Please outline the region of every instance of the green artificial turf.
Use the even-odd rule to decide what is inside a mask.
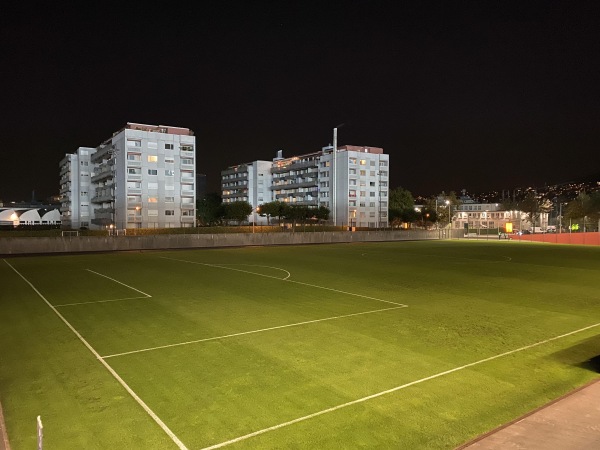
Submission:
[[[452,448],[599,376],[587,362],[600,353],[600,326],[568,334],[600,323],[599,289],[600,248],[501,242],[430,241],[416,242],[330,245],[10,258],[0,264],[0,397],[13,450],[35,447],[35,417],[40,414],[45,424],[45,448],[76,449],[134,448],[157,449],[178,447],[39,295],[10,266],[23,275],[50,304],[55,306],[62,316],[189,449],[205,448],[262,430],[268,431],[230,444],[229,448]]]

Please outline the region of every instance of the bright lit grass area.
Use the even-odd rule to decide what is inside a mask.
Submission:
[[[201,250],[18,258],[6,259],[0,267],[3,288],[0,303],[0,394],[13,450],[35,447],[35,416],[42,415],[47,448],[194,448],[220,446],[235,448],[451,448],[517,417],[599,376],[587,362],[600,353],[600,300],[599,296],[600,248],[500,242],[429,241],[415,242]]]

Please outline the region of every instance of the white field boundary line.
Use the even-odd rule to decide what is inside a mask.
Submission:
[[[201,449],[204,450],[211,450],[224,447],[256,436],[301,422],[322,415],[376,398],[437,378],[506,356],[529,349],[572,335],[600,326],[600,322],[589,326],[525,346],[496,355],[470,363],[423,378],[383,391],[326,409],[254,432],[217,444]]]
[[[171,344],[136,350],[103,356],[104,359],[115,357],[162,349],[210,341],[219,340],[240,336],[253,334],[292,327],[309,324],[339,319],[356,316],[376,313],[404,308],[406,306],[396,306],[393,307],[343,315],[324,318],[277,326],[231,334],[206,338]]]
[[[87,271],[108,279],[112,281],[122,285],[139,293],[143,294],[143,296],[125,298],[111,299],[95,301],[83,302],[79,302],[63,304],[53,305],[56,307],[60,307],[82,305],[100,303],[119,301],[135,299],[147,298],[151,298],[152,296],[135,288],[108,276],[94,271],[90,269],[84,269]]]
[[[96,351],[83,337],[40,292],[31,282],[6,260],[3,260],[7,265],[35,291],[35,292],[78,338],[96,358],[146,412],[161,428],[181,450],[188,450],[184,444],[150,408],[129,386],[116,372]]]
[[[287,282],[331,291],[344,294],[391,304],[403,307],[408,307],[408,305],[396,302],[390,301],[355,293],[340,290],[323,286],[292,280],[286,278],[284,279],[269,275],[223,266],[198,262],[166,257],[158,257],[160,258],[175,261],[206,266],[252,274],[258,276]]]

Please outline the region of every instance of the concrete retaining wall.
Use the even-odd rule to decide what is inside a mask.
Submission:
[[[323,232],[310,232],[304,233],[298,232],[215,234],[160,235],[138,236],[93,237],[89,236],[71,237],[7,238],[0,238],[0,255],[94,252],[146,250],[253,246],[286,245],[363,242],[414,240],[447,238],[448,231],[402,230],[392,231]],[[457,232],[455,239],[461,230],[453,230]]]

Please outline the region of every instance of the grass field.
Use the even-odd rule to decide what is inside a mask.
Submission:
[[[0,264],[0,397],[13,450],[35,448],[35,416],[42,414],[46,448],[55,449],[280,448],[452,448],[600,376],[587,361],[600,354],[600,248],[502,242],[427,241],[415,242],[281,247],[10,258]]]

